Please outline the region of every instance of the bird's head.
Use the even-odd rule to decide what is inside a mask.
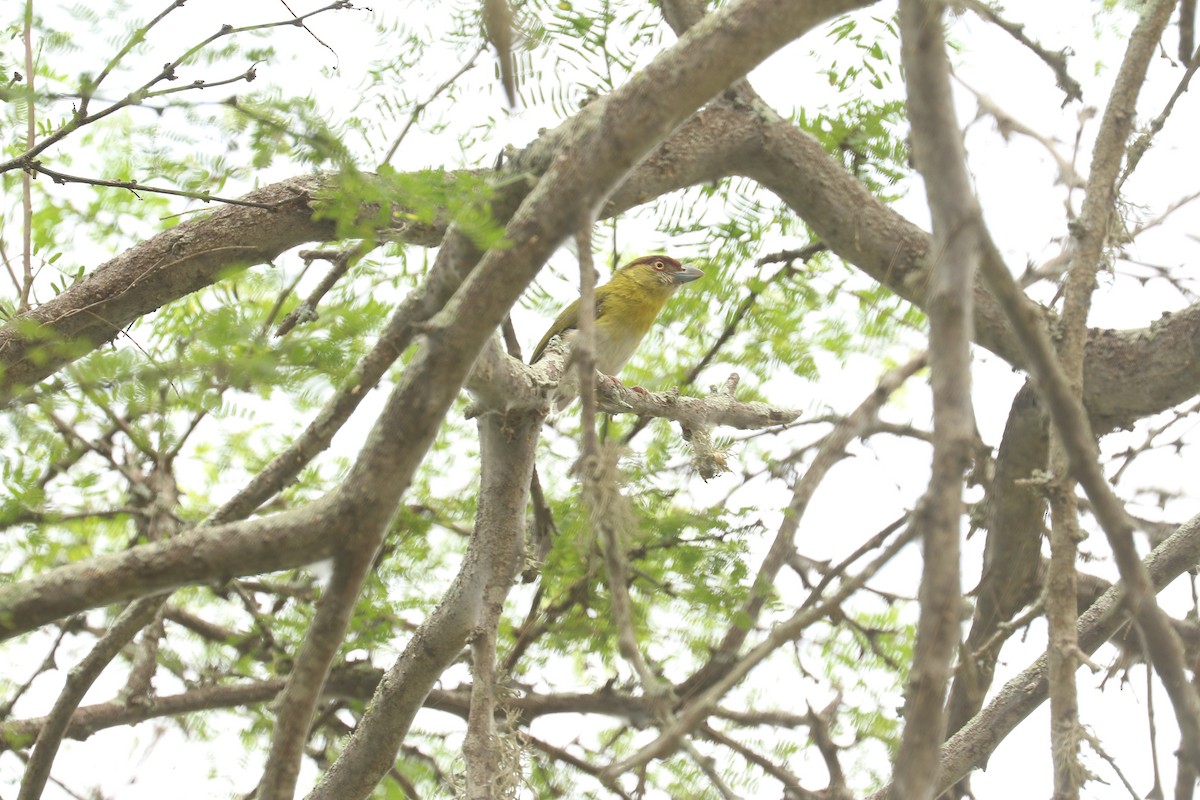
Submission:
[[[670,294],[679,286],[703,276],[703,272],[695,267],[682,265],[678,260],[665,255],[656,254],[640,257],[622,266],[613,276],[611,283],[619,285],[625,284],[631,287],[635,286],[650,294]]]

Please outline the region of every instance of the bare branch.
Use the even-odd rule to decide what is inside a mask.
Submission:
[[[19,168],[28,169],[39,154],[81,128],[125,108],[138,105],[148,97],[206,87],[205,81],[195,81],[188,85],[155,92],[153,87],[164,81],[177,79],[177,69],[213,42],[221,38],[241,33],[293,25],[315,15],[329,11],[350,8],[352,4],[347,0],[336,1],[303,15],[280,21],[237,27],[223,24],[217,31],[189,49],[172,61],[165,64],[159,73],[124,98],[94,113],[88,113],[91,98],[99,81],[81,86],[79,106],[68,120],[50,135],[35,145],[31,141],[25,151],[14,158],[0,163],[0,173]],[[134,34],[125,47],[130,48],[136,45],[141,36],[176,6],[172,6]],[[120,50],[100,76],[104,78],[126,53]],[[224,83],[253,79],[253,66],[245,74]]]
[[[40,729],[18,796],[18,800],[37,800],[42,794],[56,754],[73,715],[85,694],[108,664],[135,635],[153,619],[165,600],[163,595],[140,598],[127,606],[106,634],[92,649],[85,658],[68,673],[66,684]]]
[[[426,98],[414,106],[407,121],[386,152],[381,164],[388,164],[394,156],[407,135],[419,119],[424,110],[438,97],[450,88],[460,78],[473,68],[478,58],[487,48],[486,42],[478,47],[470,57],[459,69],[442,83],[437,86]]]
[[[1064,106],[1073,101],[1082,101],[1082,90],[1080,84],[1070,76],[1067,70],[1067,59],[1069,51],[1065,49],[1055,52],[1050,51],[1028,37],[1024,31],[1025,25],[1007,20],[1000,16],[996,10],[981,0],[963,0],[963,5],[981,17],[999,27],[1031,51],[1055,73],[1058,86],[1065,92]]]
[[[1014,728],[1048,698],[1047,662],[1044,653],[1030,666],[1005,684],[983,710],[946,741],[941,750],[941,767],[937,791],[944,791],[962,778],[972,769],[985,763],[995,748]],[[1151,552],[1141,564],[1154,591],[1159,591],[1200,560],[1200,515],[1180,526],[1174,534]],[[1090,655],[1129,621],[1125,611],[1128,588],[1119,583],[1107,591],[1079,618],[1078,631],[1081,651]],[[871,795],[870,800],[882,800],[889,796],[890,786]]]
[[[125,189],[136,195],[140,192],[145,192],[196,199],[206,202],[216,202],[230,205],[273,210],[274,206],[250,201],[213,195],[209,193],[152,186],[141,183],[136,180],[118,181],[85,177],[72,175],[48,168],[39,161],[33,160],[26,167],[26,173],[41,174],[51,178],[57,184],[78,184]]]
[[[16,704],[28,690],[39,676],[48,671],[57,668],[55,657],[59,647],[71,629],[68,625],[63,625],[54,639],[45,657],[36,669],[25,682],[18,686],[9,697],[0,704],[0,720],[7,720],[11,714],[13,708]],[[0,727],[0,741],[3,741],[3,727]]]
[[[902,549],[917,536],[917,530],[910,526],[874,560],[855,575],[846,577],[828,599],[811,607],[803,608],[771,628],[762,642],[749,650],[705,690],[689,700],[677,710],[673,722],[662,730],[657,738],[632,755],[605,768],[604,773],[609,778],[635,770],[655,759],[664,757],[677,749],[683,736],[695,729],[712,713],[720,699],[757,666],[784,644],[801,635],[811,624],[838,610],[845,599],[858,590]]]
[[[920,587],[920,611],[913,662],[907,684],[904,732],[894,761],[893,800],[916,800],[935,797],[937,749],[946,735],[944,702],[952,660],[959,641],[963,607],[959,559],[964,477],[971,460],[975,426],[971,395],[971,343],[974,316],[973,293],[984,233],[982,217],[966,168],[965,152],[952,98],[943,28],[943,6],[923,0],[900,0],[899,22],[914,162],[924,181],[933,221],[932,272],[927,301],[929,320],[929,351],[934,417],[932,479],[914,514],[913,525],[922,533],[924,565]]]
[[[352,266],[373,249],[373,244],[363,243],[357,246],[335,251],[321,250],[301,251],[298,255],[308,264],[317,259],[323,259],[330,262],[331,268],[305,300],[281,321],[274,334],[277,338],[290,332],[297,324],[311,321],[317,318],[316,308],[325,295],[349,270]]]
[[[823,439],[817,453],[803,475],[793,485],[791,500],[775,537],[752,583],[752,591],[735,616],[736,622],[729,626],[709,662],[680,686],[680,695],[689,697],[705,689],[728,672],[737,654],[756,624],[773,590],[775,579],[794,549],[795,537],[808,505],[829,470],[846,456],[845,448],[875,420],[881,408],[904,383],[926,364],[923,353],[884,375],[873,392]]]
[[[706,723],[700,727],[700,734],[732,750],[748,762],[757,766],[783,784],[788,794],[784,796],[792,797],[796,800],[820,800],[822,795],[805,789],[799,782],[795,775],[748,747],[735,740],[730,736],[715,729]]]
[[[495,614],[516,573],[524,535],[525,511],[536,440],[545,415],[538,414],[504,417],[490,413],[479,420],[481,458],[486,465],[481,472],[480,505],[474,533],[456,579],[437,608],[420,627],[381,682],[371,702],[342,753],[309,796],[314,799],[367,797],[390,767],[414,717],[445,668],[452,662],[486,615]]]
[[[284,690],[279,698],[270,749],[257,794],[258,800],[290,800],[294,795],[304,747],[309,737],[314,713],[335,658],[346,635],[363,582],[376,558],[376,541],[356,540],[335,559],[332,579],[318,602],[315,616],[307,631]]]

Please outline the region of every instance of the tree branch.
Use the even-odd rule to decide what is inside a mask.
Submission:
[[[754,629],[767,602],[773,594],[776,577],[794,550],[795,537],[811,499],[830,470],[846,456],[845,448],[877,419],[880,409],[903,384],[926,364],[925,356],[921,354],[884,375],[870,395],[821,440],[820,447],[804,474],[793,484],[792,497],[775,537],[752,583],[749,596],[734,616],[735,623],[730,625],[707,664],[682,683],[678,692],[684,697],[690,697],[707,688],[727,673],[750,632]]]
[[[905,72],[914,163],[924,180],[933,222],[932,273],[926,304],[930,327],[929,347],[934,423],[932,476],[911,523],[922,533],[924,564],[920,587],[920,612],[913,663],[907,683],[904,732],[894,761],[893,800],[918,800],[935,797],[937,750],[945,735],[946,717],[943,706],[954,653],[959,641],[963,609],[959,557],[965,471],[970,464],[975,425],[971,394],[971,346],[975,279],[984,235],[982,216],[966,168],[966,157],[952,99],[944,33],[942,4],[925,0],[901,0],[899,14],[902,62]]]
[[[987,760],[998,744],[1010,734],[1014,728],[1048,698],[1047,660],[1044,653],[1030,666],[1005,684],[983,710],[946,741],[940,751],[941,768],[936,791],[944,791]],[[1155,591],[1159,591],[1200,561],[1200,515],[1182,525],[1140,563]],[[1078,625],[1079,645],[1083,653],[1091,654],[1130,621],[1126,609],[1127,587],[1122,583],[1113,586],[1080,617]],[[882,800],[889,796],[890,786],[871,794],[869,800]]]
[[[276,704],[277,710],[269,754],[256,796],[260,800],[290,800],[294,795],[305,745],[308,740],[315,711],[333,662],[346,635],[363,582],[375,560],[377,547],[367,539],[340,553],[334,562],[332,578],[317,604],[315,616],[307,631],[285,687]]]
[[[67,675],[66,685],[39,730],[33,754],[28,763],[17,800],[36,800],[41,796],[62,739],[83,697],[108,664],[136,634],[154,618],[164,601],[163,596],[148,596],[132,602],[120,615],[109,630],[84,658]]]
[[[482,469],[476,528],[458,574],[435,611],[422,624],[384,678],[344,750],[309,796],[315,800],[367,797],[392,764],[413,719],[434,684],[483,620],[485,606],[491,611],[502,601],[518,567],[518,553],[523,541],[526,505],[536,440],[545,415],[529,413],[504,417],[490,413],[479,420]]]

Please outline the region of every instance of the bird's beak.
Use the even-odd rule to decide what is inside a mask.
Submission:
[[[673,273],[672,278],[675,284],[681,284],[693,281],[705,275],[701,270],[695,267],[684,265],[679,272]]]

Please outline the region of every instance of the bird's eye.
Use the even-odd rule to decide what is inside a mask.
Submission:
[[[662,271],[665,267],[664,261],[659,260],[654,262],[653,266],[655,270]]]

